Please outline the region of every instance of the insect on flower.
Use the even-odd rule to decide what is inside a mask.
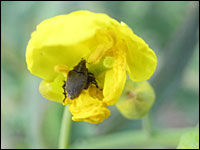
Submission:
[[[67,81],[64,81],[64,83],[63,87],[64,91],[63,93],[65,97],[63,101],[64,102],[67,96],[66,97],[66,93],[71,100],[79,96],[83,89],[88,89],[88,88],[91,83],[95,85],[98,89],[98,86],[93,73],[88,72],[88,69],[86,67],[86,61],[87,60],[83,59],[78,63],[79,64],[75,66],[73,70],[69,71],[67,79]]]
[[[47,19],[43,21],[37,26],[36,30],[32,33],[26,49],[26,59],[27,67],[30,73],[41,78],[42,80],[39,87],[39,91],[46,99],[61,103],[64,105],[69,105],[69,110],[72,114],[72,121],[83,121],[91,123],[99,123],[106,119],[110,114],[108,107],[117,103],[124,89],[126,81],[127,73],[132,81],[142,81],[147,80],[151,77],[155,70],[157,65],[157,58],[153,50],[148,46],[144,40],[135,34],[129,26],[110,17],[106,14],[100,13],[96,13],[85,10],[81,10],[73,12],[69,14],[64,14]],[[86,68],[89,61],[90,67]],[[77,60],[76,64],[73,63]],[[63,86],[63,80],[65,81]],[[69,70],[72,66],[73,68]]]

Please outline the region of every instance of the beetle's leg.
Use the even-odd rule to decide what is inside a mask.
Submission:
[[[96,85],[96,88],[98,88],[98,85],[96,81],[93,73],[89,73],[88,71],[88,79],[87,84],[85,88],[86,90],[91,82],[92,84]]]
[[[63,104],[65,101],[66,97],[67,98],[66,94],[67,95],[65,88],[66,84],[66,81],[64,81],[64,83],[62,87],[64,91],[63,93],[65,97],[63,100]]]
[[[97,83],[95,79],[91,82],[91,83],[95,85],[97,89],[98,88],[99,88]]]

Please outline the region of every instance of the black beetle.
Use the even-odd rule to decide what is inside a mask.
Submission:
[[[74,70],[69,71],[67,79],[67,81],[64,81],[63,90],[64,88],[64,93],[63,93],[65,97],[63,101],[64,102],[66,98],[66,93],[68,96],[70,100],[71,98],[71,100],[79,96],[83,89],[88,89],[90,83],[91,83],[95,84],[98,89],[98,86],[93,73],[88,72],[88,69],[86,67],[86,61],[87,60],[83,59],[72,69]],[[67,94],[66,92],[67,90]]]

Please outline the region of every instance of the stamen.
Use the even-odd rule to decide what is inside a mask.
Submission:
[[[57,65],[54,67],[54,71],[59,73],[63,73],[64,76],[67,77],[69,70],[69,68],[67,66],[63,65]]]

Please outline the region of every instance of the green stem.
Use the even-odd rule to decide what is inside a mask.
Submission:
[[[150,121],[149,114],[148,114],[142,118],[142,126],[144,131],[148,136],[152,136],[151,122]]]
[[[61,149],[68,149],[70,140],[71,127],[72,121],[71,114],[68,109],[68,106],[66,106],[63,113],[63,117],[60,131],[59,143],[58,148]]]

